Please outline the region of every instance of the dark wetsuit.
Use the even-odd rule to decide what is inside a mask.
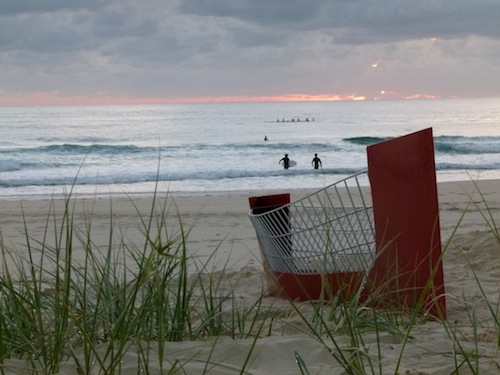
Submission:
[[[280,160],[280,163],[283,162],[283,165],[284,169],[289,169],[289,165],[290,159],[286,156]]]
[[[315,156],[312,161],[313,166],[314,164],[314,169],[319,169],[319,166],[322,165],[321,161],[319,157]]]

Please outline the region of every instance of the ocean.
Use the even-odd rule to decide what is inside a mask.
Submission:
[[[221,103],[178,105],[122,106],[0,107],[0,199],[42,199],[66,195],[71,190],[81,196],[108,194],[151,194],[156,188],[161,192],[196,194],[274,190],[285,191],[298,188],[319,189],[367,168],[366,146],[426,128],[433,127],[438,181],[500,178],[500,98],[475,99],[253,103]],[[286,171],[278,162],[286,154],[298,164]],[[310,164],[315,153],[321,158],[322,168],[315,171]]]

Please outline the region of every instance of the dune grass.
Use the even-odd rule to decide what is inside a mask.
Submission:
[[[140,368],[147,374],[151,345],[155,346],[160,371],[183,366],[164,362],[169,360],[164,350],[164,343],[170,341],[196,340],[206,337],[257,338],[270,332],[264,333],[270,308],[262,304],[263,296],[250,304],[239,303],[234,296],[234,289],[221,287],[224,270],[216,275],[207,272],[207,263],[194,265],[200,272],[188,276],[188,267],[198,261],[188,255],[187,242],[189,231],[184,225],[174,203],[168,196],[161,200],[155,198],[149,215],[141,218],[141,228],[144,238],[142,246],[128,243],[114,232],[112,205],[110,209],[109,242],[103,249],[92,241],[92,210],[85,215],[83,228],[76,225],[74,214],[75,200],[66,197],[63,212],[56,212],[53,205],[47,216],[44,238],[32,238],[25,223],[26,257],[18,256],[16,249],[9,248],[1,238],[0,247],[4,260],[0,280],[0,372],[5,372],[5,360],[13,358],[24,360],[27,369],[33,373],[51,374],[60,372],[60,363],[72,358],[79,373],[119,373],[124,355],[132,348],[139,354]],[[166,224],[168,214],[178,217],[175,227]],[[84,252],[84,262],[76,262],[74,255],[75,251]]]
[[[109,241],[104,247],[93,242],[92,209],[86,212],[82,226],[75,216],[75,199],[70,195],[64,199],[64,209],[58,213],[54,204],[47,214],[45,234],[40,238],[32,238],[25,223],[25,256],[7,244],[0,231],[0,249],[4,259],[0,280],[0,373],[56,374],[61,372],[61,365],[70,363],[78,374],[120,374],[127,352],[136,353],[138,373],[186,373],[186,363],[200,359],[188,358],[183,361],[171,357],[164,347],[168,341],[213,340],[214,349],[222,337],[250,342],[244,361],[236,368],[209,358],[203,364],[203,373],[217,373],[217,367],[236,374],[246,374],[254,351],[262,337],[282,334],[283,326],[296,324],[287,319],[292,315],[302,323],[293,330],[311,336],[330,353],[332,364],[338,364],[346,374],[371,374],[400,373],[404,356],[416,328],[429,322],[427,317],[419,314],[422,301],[411,312],[375,309],[354,299],[346,302],[334,297],[329,300],[299,303],[291,301],[285,311],[276,309],[263,284],[260,297],[250,301],[236,298],[239,279],[228,282],[226,270],[215,273],[208,269],[208,261],[201,262],[189,255],[188,240],[191,228],[186,227],[172,197],[155,197],[148,215],[142,216],[139,211],[143,240],[141,244],[130,243],[124,235],[116,232],[112,203],[109,209]],[[477,318],[473,306],[468,306],[473,347],[464,344],[462,328],[448,321],[433,322],[444,327],[455,349],[454,371],[478,374],[481,355],[478,345],[481,323]],[[389,335],[399,342],[397,360],[389,369],[384,366],[382,335]],[[496,345],[500,348],[500,325],[497,301],[487,303],[498,339]],[[308,374],[310,366],[299,351],[294,351],[297,373]],[[484,217],[492,228],[496,228],[492,215],[483,204]],[[477,283],[486,301],[488,297],[476,276]],[[83,261],[75,260],[76,251],[84,254]],[[367,335],[375,335],[375,343],[367,342]],[[167,218],[176,216],[175,225]],[[153,371],[150,367],[153,360],[157,362]],[[197,272],[190,274],[193,265]],[[449,242],[443,247],[446,253]]]

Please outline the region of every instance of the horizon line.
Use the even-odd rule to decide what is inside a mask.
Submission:
[[[336,94],[322,94],[318,95],[302,94],[292,94],[269,96],[214,96],[192,97],[176,97],[172,98],[158,97],[145,97],[141,98],[125,96],[113,96],[105,94],[99,94],[91,96],[83,96],[79,95],[71,96],[62,96],[58,93],[54,92],[46,92],[31,94],[17,94],[13,95],[0,91],[0,106],[4,107],[9,106],[75,106],[124,105],[157,105],[180,104],[240,103],[293,102],[349,101],[367,101],[390,100],[411,100],[458,99],[458,96],[440,96],[427,94],[397,95],[391,93],[383,92],[378,96],[372,97],[368,97],[363,95],[351,94],[340,95]]]

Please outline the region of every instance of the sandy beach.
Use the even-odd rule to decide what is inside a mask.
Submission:
[[[457,349],[457,341],[469,352],[480,374],[500,373],[500,355],[497,349],[500,333],[494,318],[499,297],[500,275],[500,243],[493,230],[500,222],[500,179],[474,182],[447,182],[438,184],[442,244],[444,252],[444,267],[448,312],[448,329],[440,322],[431,321],[413,328],[410,339],[404,345],[401,337],[388,333],[376,334],[368,329],[364,337],[367,356],[380,357],[380,366],[384,373],[394,373],[401,356],[398,372],[408,374],[445,374],[454,370],[464,359]],[[247,374],[301,374],[300,364],[304,362],[310,374],[342,373],[342,367],[331,354],[332,346],[325,337],[323,342],[307,333],[304,324],[286,301],[267,297],[263,299],[284,319],[277,319],[272,335],[257,339],[232,339],[223,336],[194,341],[166,343],[167,363],[182,363],[180,373],[195,374],[205,373],[222,374],[237,374],[244,367]],[[258,244],[254,229],[248,217],[248,196],[265,195],[260,191],[234,194],[182,196],[166,196],[166,204],[169,213],[167,222],[174,226],[181,224],[188,231],[187,246],[189,253],[214,274],[223,271],[228,282],[238,280],[236,292],[239,298],[252,303],[261,293],[264,281]],[[131,241],[139,246],[145,242],[140,220],[149,217],[152,205],[152,197],[106,198],[99,197],[95,199],[76,199],[72,204],[75,223],[84,227],[87,219],[91,217],[92,237],[96,245],[105,246],[109,243],[110,227],[117,240]],[[45,233],[53,233],[52,227],[62,211],[64,201],[56,200],[0,201],[0,232],[3,245],[23,255],[26,243],[25,226],[31,238],[40,238]],[[122,374],[136,374],[138,370],[135,352],[132,347],[121,368]],[[7,373],[24,373],[16,365],[22,366],[20,361],[7,361]],[[159,373],[154,348],[150,355],[150,373]],[[69,359],[63,366],[62,373],[75,373],[75,364]],[[292,200],[306,196],[309,191],[291,191]],[[465,362],[460,373],[473,373]],[[349,338],[338,337],[338,343],[349,344]],[[477,323],[473,330],[471,310]],[[3,259],[7,266],[11,260]],[[308,309],[305,303],[301,308]]]

